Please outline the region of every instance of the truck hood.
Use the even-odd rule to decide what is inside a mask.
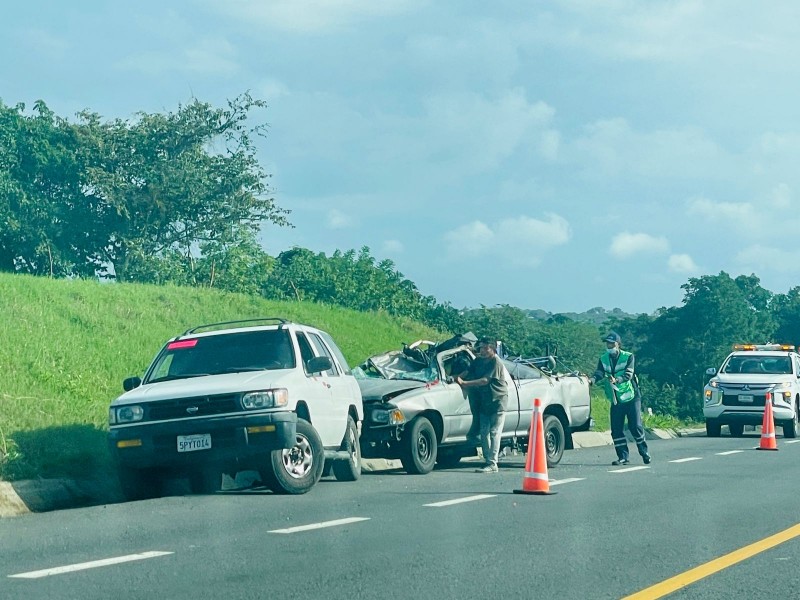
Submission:
[[[293,370],[272,370],[266,371],[235,373],[179,379],[142,385],[123,394],[113,401],[111,405],[117,405],[201,396],[229,394],[283,387],[290,387]]]
[[[364,403],[377,402],[381,402],[386,395],[395,396],[407,391],[428,386],[425,382],[414,380],[390,380],[374,378],[368,379],[359,379],[358,384],[361,390]]]

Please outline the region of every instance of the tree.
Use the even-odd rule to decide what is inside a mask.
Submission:
[[[99,220],[107,238],[95,257],[101,269],[120,280],[134,280],[137,267],[155,256],[168,256],[180,252],[190,260],[202,244],[235,244],[253,237],[264,221],[287,226],[286,210],[279,208],[268,194],[267,176],[257,161],[252,137],[263,132],[263,126],[249,127],[246,120],[253,109],[263,107],[264,103],[245,94],[227,103],[227,108],[221,109],[196,100],[172,113],[162,114],[139,113],[134,121],[119,119],[104,124],[97,114],[86,112],[80,114],[80,129],[86,149],[95,159],[88,172],[93,191],[105,203]]]
[[[0,271],[57,276],[94,274],[91,258],[99,242],[94,226],[98,201],[87,179],[85,156],[79,151],[80,140],[74,127],[48,109],[44,102],[38,100],[29,116],[22,103],[12,108],[0,103],[0,220],[3,224],[0,234]]]
[[[647,343],[636,358],[642,362],[643,370],[660,386],[668,384],[676,388],[679,415],[685,417],[698,417],[702,415],[701,391],[705,381],[705,369],[710,366],[717,366],[730,350],[732,343],[767,339],[771,332],[768,328],[770,320],[764,318],[757,306],[765,306],[766,299],[755,276],[734,281],[727,273],[722,272],[718,275],[693,278],[681,287],[685,290],[683,306],[663,309],[649,328]]]

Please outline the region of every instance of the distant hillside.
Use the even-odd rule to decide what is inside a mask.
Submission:
[[[552,313],[538,309],[525,309],[525,313],[534,319],[545,321],[554,317],[565,317],[577,322],[593,324],[599,326],[603,324],[612,318],[620,319],[627,318],[636,318],[636,314],[627,313],[618,308],[607,310],[601,307],[594,307],[582,313],[567,312],[563,313]]]

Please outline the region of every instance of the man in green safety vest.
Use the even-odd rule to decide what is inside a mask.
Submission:
[[[635,361],[633,353],[621,350],[621,337],[613,331],[601,339],[607,344],[607,350],[600,358],[594,375],[589,378],[590,385],[602,381],[606,395],[611,403],[610,414],[611,433],[617,457],[611,465],[624,465],[629,463],[629,452],[623,426],[627,417],[629,431],[645,464],[649,464],[651,459],[646,442],[641,413],[641,395],[634,375]]]

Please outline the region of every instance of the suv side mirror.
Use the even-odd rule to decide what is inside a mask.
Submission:
[[[126,378],[123,382],[123,388],[125,392],[130,391],[135,388],[141,386],[141,379],[137,376]]]
[[[307,369],[309,373],[317,373],[329,370],[333,367],[332,362],[330,358],[326,356],[319,356],[311,359],[306,363]]]
[[[707,374],[705,375],[713,376],[717,374],[716,368],[710,367],[712,368],[707,368],[705,372]]]

